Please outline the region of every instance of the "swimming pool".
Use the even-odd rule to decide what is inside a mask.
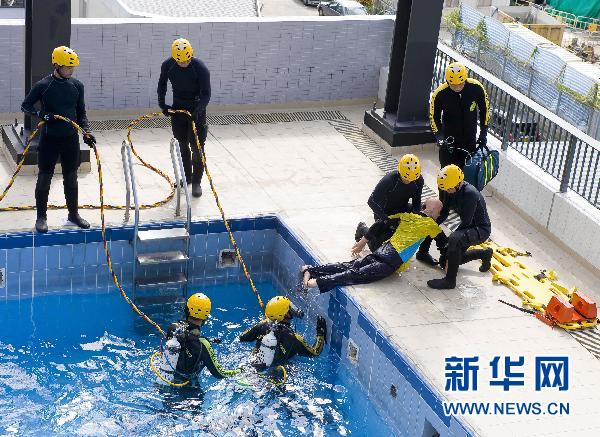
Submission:
[[[148,365],[148,355],[157,350],[160,340],[155,330],[136,316],[116,293],[106,294],[81,294],[45,296],[31,300],[12,300],[1,304],[0,329],[3,333],[0,357],[0,407],[4,412],[0,420],[0,434],[71,435],[155,435],[205,433],[221,436],[229,432],[239,435],[277,434],[289,436],[302,434],[345,435],[392,435],[393,431],[378,414],[362,388],[327,346],[317,359],[297,358],[288,366],[288,382],[282,390],[263,383],[251,388],[241,386],[233,379],[219,381],[206,373],[202,379],[202,389],[171,389],[158,385]],[[203,290],[213,301],[212,317],[203,331],[205,335],[223,339],[215,348],[223,365],[231,368],[244,361],[253,345],[239,343],[236,336],[259,319],[257,303],[247,284],[224,284],[208,287]],[[151,316],[164,327],[181,317],[181,304],[160,304],[151,307]],[[314,309],[307,316],[313,320],[296,322],[298,331],[305,332],[309,340],[314,339]],[[277,292],[271,283],[258,283],[258,287],[266,300]]]
[[[110,280],[98,230],[51,232],[43,236],[29,233],[0,235],[0,405],[5,413],[0,420],[0,433],[20,435],[129,435],[133,434],[230,435],[332,435],[468,436],[472,434],[458,418],[444,415],[440,397],[419,372],[395,347],[346,290],[340,288],[320,295],[315,290],[306,296],[294,294],[299,265],[315,262],[315,258],[301,243],[295,234],[276,216],[263,216],[229,221],[245,259],[264,300],[275,294],[290,293],[297,305],[305,309],[308,321],[298,321],[297,329],[312,342],[317,313],[328,318],[328,344],[319,359],[295,358],[289,366],[290,376],[284,390],[264,387],[244,388],[233,379],[218,381],[207,375],[201,391],[175,390],[157,386],[148,365],[148,356],[159,348],[158,332],[130,310]],[[245,358],[252,347],[235,340],[244,327],[259,318],[258,304],[239,266],[220,265],[220,253],[231,246],[222,221],[194,221],[191,226],[189,271],[190,291],[202,290],[213,299],[213,319],[203,332],[210,337],[221,336],[224,343],[216,346],[217,356],[231,368]],[[128,291],[132,280],[132,227],[114,227],[108,230],[113,266]],[[181,316],[180,304],[161,304],[143,308],[164,328]],[[178,226],[172,222],[142,225],[148,229]],[[168,241],[159,250],[170,250]]]

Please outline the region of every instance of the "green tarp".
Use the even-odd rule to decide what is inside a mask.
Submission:
[[[559,10],[571,13],[577,16],[581,16],[593,18],[600,18],[600,0],[547,0],[547,3],[554,8]]]

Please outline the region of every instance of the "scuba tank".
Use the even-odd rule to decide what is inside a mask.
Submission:
[[[260,345],[257,351],[254,355],[253,364],[257,369],[263,369],[272,365],[275,357],[275,353],[278,343],[277,338],[273,330],[270,330],[261,340]]]
[[[159,365],[159,371],[164,378],[172,382],[175,378],[176,368],[181,349],[181,345],[176,335],[175,335],[166,342]],[[158,377],[158,382],[162,384],[166,383],[159,378]]]

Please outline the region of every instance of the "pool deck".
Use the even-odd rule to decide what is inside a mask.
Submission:
[[[472,416],[464,418],[476,433],[487,436],[559,436],[579,434],[600,435],[600,362],[568,333],[558,329],[551,329],[532,317],[497,302],[501,298],[518,305],[520,300],[508,289],[491,283],[491,274],[478,272],[476,262],[460,268],[457,290],[438,291],[427,288],[426,279],[441,277],[441,270],[434,270],[414,260],[408,272],[371,285],[349,287],[349,291],[398,347],[448,400],[497,401],[570,402],[570,416]],[[206,148],[209,169],[228,218],[277,212],[324,262],[349,260],[356,224],[361,220],[370,222],[372,215],[366,201],[383,172],[327,121],[211,126]],[[522,261],[538,270],[545,268],[557,271],[562,282],[570,286],[577,286],[600,302],[599,272],[579,263],[568,253],[503,202],[485,192],[493,228],[492,239],[499,244],[530,251],[534,256]],[[96,133],[104,171],[106,202],[123,203],[124,193],[120,149],[125,131],[102,131]],[[444,358],[451,356],[480,356],[480,379],[478,392],[458,393],[445,391]],[[563,393],[553,389],[536,392],[533,386],[533,361],[535,356],[566,356],[570,359],[570,388]],[[134,132],[133,140],[141,155],[157,166],[172,173],[168,147],[171,129],[144,129]],[[491,374],[489,363],[495,356],[525,357],[526,386],[513,388],[508,392],[488,385]],[[136,172],[143,202],[160,200],[169,191],[164,180],[137,165]],[[24,175],[19,178],[1,206],[32,204],[36,176]],[[0,230],[32,230],[35,219],[35,211],[0,213]],[[198,217],[215,217],[219,215],[205,176],[203,180],[204,197],[193,200],[193,216]],[[80,203],[96,203],[98,194],[96,171],[80,175]],[[438,158],[430,147],[418,147],[427,185],[434,187]],[[171,220],[174,213],[174,201],[165,206],[140,213],[143,221]],[[334,107],[359,127],[365,106]],[[61,227],[66,217],[66,211],[49,211],[49,227]],[[58,175],[52,186],[50,201],[63,203],[62,184]],[[13,172],[2,154],[0,160],[0,179],[4,185]],[[123,211],[107,211],[108,223],[123,224]],[[83,211],[81,215],[98,226],[98,211]]]

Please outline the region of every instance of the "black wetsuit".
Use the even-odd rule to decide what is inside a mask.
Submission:
[[[430,110],[429,114],[432,131],[438,140],[444,140],[450,136],[454,137],[453,152],[444,147],[440,148],[439,153],[440,166],[443,167],[452,163],[463,168],[469,155],[457,148],[463,149],[472,154],[476,150],[477,134],[477,118],[479,114],[480,128],[480,137],[487,134],[489,119],[489,104],[486,91],[482,84],[474,79],[467,79],[463,90],[459,92],[453,91],[446,82],[441,85],[432,93],[430,104]]]
[[[190,64],[185,68],[180,67],[172,57],[163,62],[157,90],[159,107],[164,110],[167,106],[165,102],[167,87],[167,81],[171,82],[173,93],[173,109],[181,109],[186,110],[193,114],[196,124],[201,145],[203,148],[207,135],[206,109],[211,97],[210,73],[204,62],[192,57]],[[197,184],[201,182],[204,170],[201,159],[194,137],[190,119],[185,114],[172,115],[172,133],[179,143],[187,182]]]
[[[181,348],[175,370],[176,370],[175,381],[189,380],[196,384],[196,380],[201,371],[206,367],[214,377],[221,379],[239,373],[238,369],[229,370],[222,368],[217,359],[209,340],[200,335],[200,328],[196,325],[183,320],[172,324],[168,330],[166,338],[167,340],[175,336],[179,341]]]
[[[321,293],[327,292],[339,286],[371,283],[385,278],[393,274],[404,262],[399,255],[397,250],[388,242],[383,244],[372,253],[362,258],[346,262],[325,264],[325,265],[312,266],[308,268],[311,278],[316,279],[317,285]]]
[[[240,341],[245,342],[256,341],[256,348],[259,348],[263,337],[270,332],[273,331],[277,340],[277,346],[274,359],[272,365],[284,364],[287,360],[297,355],[312,357],[318,356],[322,351],[325,341],[325,336],[318,334],[313,345],[308,344],[302,336],[294,332],[289,323],[283,322],[275,323],[265,319],[255,325],[242,333],[239,337]]]
[[[80,164],[80,150],[78,133],[70,124],[60,120],[51,120],[46,123],[42,130],[38,150],[38,164],[39,172],[35,191],[37,214],[38,218],[46,218],[49,191],[56,163],[59,157],[61,161],[65,198],[70,215],[77,214],[78,206],[78,195],[77,170]],[[35,84],[21,105],[22,111],[31,115],[38,116],[40,112],[33,106],[39,101],[41,105],[41,111],[66,117],[76,122],[84,131],[89,132],[89,125],[86,114],[84,99],[84,85],[75,78],[64,79],[49,75]]]
[[[445,193],[443,200],[443,208],[437,222],[442,223],[446,220],[451,210],[455,210],[461,218],[461,224],[447,238],[442,231],[435,239],[442,256],[439,263],[443,266],[448,260],[448,274],[455,277],[459,264],[479,258],[480,252],[474,252],[465,257],[467,250],[470,246],[485,242],[489,238],[491,231],[491,222],[489,218],[484,197],[477,189],[465,181],[461,187],[455,194]],[[428,237],[421,245],[419,251],[428,252],[432,240]]]
[[[371,252],[375,252],[380,246],[392,236],[397,226],[397,221],[388,219],[389,216],[403,212],[413,212],[418,213],[421,208],[421,199],[424,182],[423,178],[419,177],[416,181],[406,184],[402,180],[398,171],[393,171],[386,174],[377,184],[368,200],[368,204],[374,214],[375,222],[369,229],[364,236],[368,241],[368,245]]]
[[[412,213],[401,213],[391,216],[392,219],[398,219],[399,223],[390,240],[383,243],[377,250],[363,258],[341,263],[334,263],[309,267],[310,278],[315,279],[321,293],[329,291],[337,286],[364,284],[375,282],[391,275],[396,271],[400,272],[405,270],[414,254],[426,237],[430,238],[439,234],[441,230],[434,220],[419,212],[418,214]]]

